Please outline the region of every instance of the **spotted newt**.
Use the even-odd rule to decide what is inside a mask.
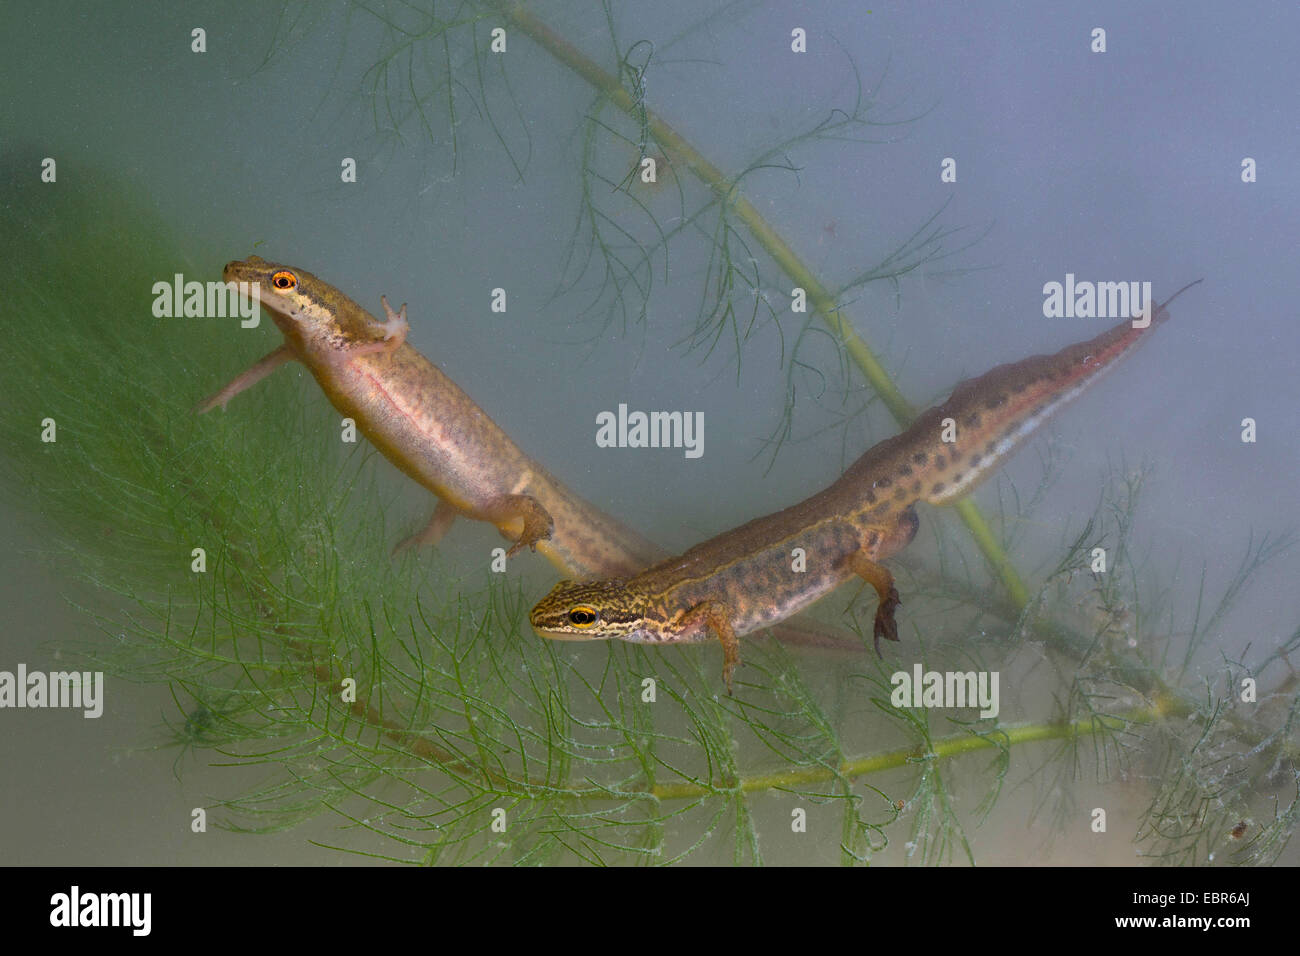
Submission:
[[[227,264],[222,275],[226,282],[258,283],[259,298],[285,337],[282,344],[196,408],[201,414],[226,403],[288,361],[298,360],[308,367],[337,411],[355,420],[359,430],[398,468],[434,493],[439,501],[426,528],[397,546],[434,545],[459,515],[491,522],[516,542],[511,551],[532,543],[563,573],[580,579],[634,574],[668,555],[664,550],[574,493],[529,456],[450,378],[404,340],[408,327],[404,306],[395,313],[381,296],[387,321],[382,322],[336,288],[306,270],[253,257]],[[842,652],[856,650],[856,642],[824,625],[787,620],[771,631],[781,642]]]
[[[943,505],[963,496],[990,475],[1032,431],[1136,349],[1169,316],[1166,307],[1186,287],[1152,310],[1149,323],[1128,320],[1090,340],[1002,366],[958,385],[947,401],[920,414],[905,431],[872,447],[827,488],[796,505],[728,531],[628,578],[584,582],[562,581],[531,610],[530,623],[544,637],[566,640],[616,639],[651,644],[694,642],[717,636],[724,651],[724,679],[730,694],[732,674],[739,661],[738,637],[793,615],[855,576],[871,584],[879,598],[873,629],[878,654],[880,638],[898,641],[895,611],[901,602],[890,571],[880,562],[908,545],[918,530],[917,501]]]

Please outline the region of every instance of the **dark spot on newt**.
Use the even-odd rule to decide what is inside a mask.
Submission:
[[[978,412],[973,412],[965,418],[965,423],[967,427],[978,427],[980,420],[980,416]]]
[[[914,481],[912,488],[912,492],[915,494],[919,494],[922,488],[922,482],[919,478]]]
[[[903,500],[907,495],[907,491],[904,487],[900,486],[893,492],[893,497],[897,500]]]
[[[983,457],[977,453],[972,455],[970,461],[970,467],[977,467],[980,463]]]
[[[868,504],[873,504],[877,501],[874,491],[870,489],[866,490],[865,499]]]
[[[913,462],[919,466],[924,466],[928,460],[928,455],[924,452],[918,452],[913,455]]]
[[[899,470],[900,475],[904,477],[910,476],[912,474],[912,470],[911,466],[907,464],[903,464]]]
[[[883,477],[878,480],[876,484],[880,489],[889,488],[893,483],[892,479],[888,477]]]
[[[931,493],[933,495],[938,494],[942,492],[945,486],[945,482],[937,482],[932,486]]]
[[[947,462],[945,458],[942,454],[937,454],[934,459],[934,466],[937,468],[942,468],[946,466]]]

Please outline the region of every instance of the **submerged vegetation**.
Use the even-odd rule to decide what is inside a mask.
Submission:
[[[389,561],[382,463],[367,445],[340,451],[331,410],[312,386],[275,375],[235,415],[193,416],[195,356],[210,352],[223,326],[151,318],[147,289],[207,250],[181,249],[163,237],[115,183],[96,190],[17,190],[1,225],[4,319],[11,337],[40,317],[31,360],[2,367],[5,493],[54,532],[50,557],[88,582],[102,634],[81,652],[124,679],[168,683],[177,707],[168,724],[181,751],[219,763],[267,765],[274,773],[254,791],[227,796],[218,808],[225,826],[267,831],[328,811],[344,821],[339,849],[401,861],[665,863],[686,859],[937,862],[980,859],[973,831],[1015,787],[1070,832],[1084,831],[1091,807],[1073,803],[1084,784],[1121,785],[1138,827],[1113,839],[1160,863],[1271,863],[1297,824],[1297,686],[1288,656],[1300,647],[1300,625],[1283,645],[1206,670],[1200,650],[1219,632],[1256,570],[1293,544],[1289,537],[1252,540],[1222,596],[1177,607],[1140,548],[1142,469],[1116,470],[1092,519],[1067,537],[1031,592],[1009,564],[1005,544],[1043,501],[1042,489],[1021,499],[1008,487],[993,527],[966,510],[981,558],[955,523],[930,522],[939,558],[929,567],[905,557],[899,576],[909,609],[907,640],[928,669],[993,670],[1040,689],[994,721],[891,704],[891,661],[865,655],[827,661],[762,640],[747,644],[734,699],[720,696],[714,646],[651,650],[618,642],[576,648],[538,639],[526,625],[533,594],[516,579],[435,559]],[[692,31],[662,44],[620,37],[609,5],[604,69],[521,9],[488,3],[476,8],[348,7],[340,15],[354,28],[378,17],[383,56],[362,81],[374,96],[376,129],[420,149],[425,137],[448,145],[454,174],[461,136],[494,139],[523,178],[533,146],[513,104],[511,66],[481,53],[502,16],[537,43],[519,56],[552,57],[587,80],[595,99],[565,108],[581,144],[579,203],[556,294],[585,306],[595,336],[643,329],[658,279],[670,280],[669,249],[701,290],[699,314],[679,333],[683,353],[730,343],[738,363],[755,329],[776,324],[787,397],[768,449],[777,455],[808,395],[845,422],[860,410],[859,372],[900,422],[912,409],[840,310],[857,287],[894,280],[955,253],[937,213],[879,263],[838,284],[817,278],[743,196],[746,178],[760,169],[797,169],[790,155],[825,139],[869,141],[878,126],[860,79],[855,100],[726,176],[654,114],[654,70]],[[792,282],[809,290],[810,312],[796,315],[770,294]],[[289,6],[273,48],[300,35]],[[794,809],[806,811],[809,829],[788,846]],[[874,598],[853,599],[868,640]],[[644,158],[657,159],[658,187],[640,179]],[[41,443],[37,423],[56,421],[58,442]],[[1105,574],[1088,570],[1096,547],[1110,556]],[[1259,681],[1257,701],[1243,700],[1243,679]],[[825,602],[841,610],[850,588]]]

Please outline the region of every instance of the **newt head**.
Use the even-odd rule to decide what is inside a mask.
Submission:
[[[561,581],[534,606],[530,614],[530,622],[540,635],[551,639],[576,641],[618,638],[636,641],[635,633],[644,627],[646,619],[642,602],[624,580],[614,580],[586,582]]]
[[[304,269],[263,259],[257,256],[250,256],[246,259],[229,262],[223,269],[223,280],[228,283],[255,283],[257,298],[284,334],[302,350],[329,348],[336,350],[352,343],[374,339],[373,325],[381,325],[360,306],[335,288]]]

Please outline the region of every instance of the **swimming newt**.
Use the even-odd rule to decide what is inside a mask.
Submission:
[[[694,642],[717,636],[724,651],[724,679],[730,694],[732,673],[739,661],[739,637],[796,613],[855,576],[872,585],[879,599],[873,629],[877,653],[880,639],[898,641],[895,611],[901,602],[890,571],[880,562],[909,544],[919,528],[915,502],[945,504],[963,496],[989,476],[1031,432],[1134,350],[1169,316],[1166,307],[1185,287],[1151,312],[1149,325],[1127,321],[1087,341],[1002,366],[958,385],[947,401],[920,414],[906,430],[870,448],[829,487],[798,504],[719,535],[629,578],[586,582],[562,581],[531,610],[530,623],[545,637],[564,640],[618,639],[651,644]],[[806,566],[798,571],[794,551],[803,548]]]
[[[519,538],[511,553],[526,543],[533,544],[565,574],[579,579],[631,575],[666,557],[667,552],[574,493],[527,456],[461,388],[404,340],[408,326],[404,306],[395,313],[381,296],[387,320],[382,322],[330,284],[303,269],[253,257],[227,264],[222,275],[226,282],[258,282],[260,299],[286,338],[283,344],[196,408],[201,413],[220,407],[288,361],[299,360],[308,367],[336,409],[357,422],[357,427],[394,465],[433,492],[439,501],[426,528],[397,546],[436,544],[458,515],[493,522],[506,536]],[[857,644],[822,625],[786,621],[772,631],[782,642],[846,652]]]
[[[358,430],[399,469],[434,493],[439,500],[426,528],[402,544],[435,544],[459,515],[490,522],[514,542],[509,554],[526,545],[539,549],[564,572],[578,577],[632,575],[665,555],[657,546],[572,492],[526,454],[460,387],[405,340],[408,328],[405,304],[396,313],[381,296],[387,320],[382,322],[336,288],[303,269],[252,257],[225,265],[224,281],[258,283],[260,299],[285,337],[284,343],[198,407],[200,413],[219,406],[293,359],[307,366],[336,410],[356,421]]]

